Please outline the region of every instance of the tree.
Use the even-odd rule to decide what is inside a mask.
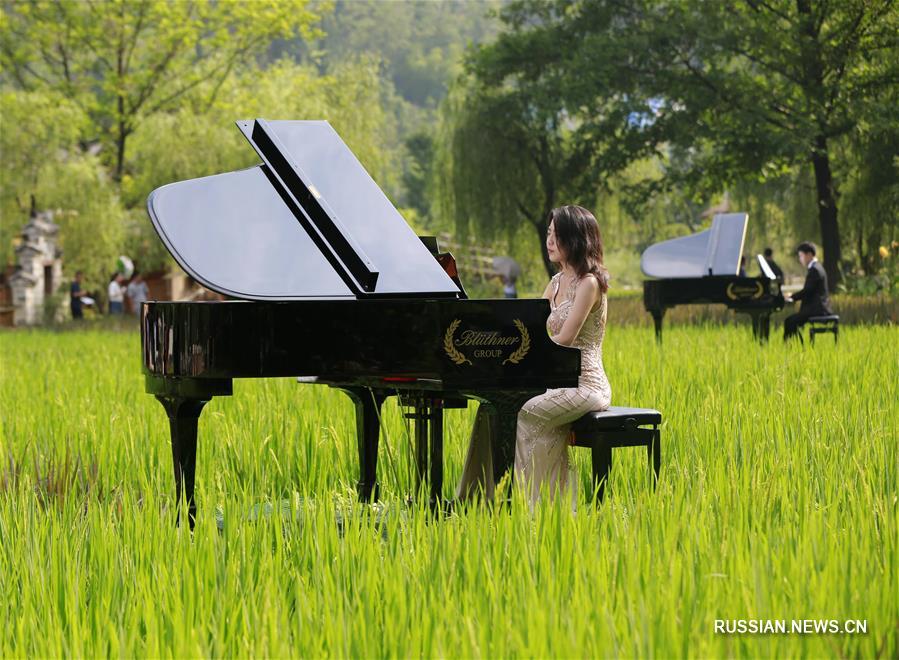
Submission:
[[[34,154],[53,154],[64,153],[75,147],[86,119],[77,106],[57,94],[2,91],[0,95],[0,114],[5,127],[0,133],[0,179],[4,183],[0,188],[0,215],[3,221],[0,228],[0,264],[5,264],[10,255],[11,239],[25,223],[31,210],[32,200],[36,195],[46,171],[47,159],[36,158]],[[46,200],[36,199],[38,210],[42,210]]]
[[[875,107],[892,113],[891,130],[896,131],[897,108],[882,103],[899,82],[899,14],[891,0],[846,0],[838,3],[807,0],[749,0],[728,2],[641,0],[622,2],[618,0],[520,0],[501,12],[505,30],[494,44],[481,48],[470,63],[476,77],[491,88],[555,99],[572,126],[571,137],[592,155],[584,166],[597,178],[605,177],[650,154],[666,158],[675,149],[688,156],[689,169],[669,168],[666,182],[712,189],[729,185],[743,177],[763,180],[805,163],[814,171],[818,218],[826,270],[834,285],[840,281],[841,240],[838,219],[838,188],[834,173],[835,143],[858,130]]]
[[[325,36],[315,44],[289,44],[284,47],[292,52],[312,49],[312,54],[328,65],[365,53],[377,55],[383,62],[386,75],[392,80],[401,98],[419,107],[432,107],[445,96],[449,82],[469,41],[481,42],[493,35],[497,24],[488,11],[499,6],[497,0],[480,0],[476,2],[459,2],[455,0],[429,0],[425,2],[385,2],[381,0],[335,0],[334,11],[321,19]]]
[[[300,33],[307,37],[315,35],[312,26],[318,17],[307,8],[308,0],[286,0],[275,3],[253,3],[234,0],[181,0],[177,2],[162,0],[35,0],[15,2],[5,0],[0,17],[0,59],[4,81],[26,91],[43,90],[57,91],[78,104],[93,122],[93,131],[84,137],[99,140],[111,147],[113,177],[120,181],[126,169],[126,142],[145,118],[157,112],[177,108],[202,82],[213,81],[201,103],[211,104],[235,67],[265,49],[273,38]]]
[[[115,187],[96,157],[79,149],[78,138],[82,127],[89,121],[76,105],[57,94],[46,92],[24,92],[2,91],[0,95],[0,112],[5,128],[0,133],[0,240],[0,264],[7,264],[13,255],[12,240],[27,222],[33,203],[37,211],[54,210],[54,222],[60,225],[60,244],[63,250],[65,271],[70,274],[77,270],[83,270],[90,287],[105,285],[121,246],[123,212]]]
[[[488,240],[502,233],[511,239],[523,221],[532,228],[540,245],[543,262],[548,274],[555,273],[545,246],[549,212],[563,200],[567,203],[592,195],[594,186],[580,174],[585,171],[589,154],[570,138],[565,116],[553,103],[521,89],[511,91],[490,89],[463,78],[452,91],[443,109],[434,185],[445,216],[454,220],[457,230],[463,235],[475,228]]]

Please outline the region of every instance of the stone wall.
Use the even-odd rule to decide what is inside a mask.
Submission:
[[[61,252],[57,244],[59,227],[53,221],[53,212],[46,211],[35,214],[25,226],[15,249],[16,261],[15,269],[9,279],[9,285],[12,295],[13,317],[15,325],[31,325],[43,323],[45,319],[45,301],[49,303],[52,297],[60,291],[63,283]],[[64,295],[53,312],[54,318],[61,319],[66,309]]]

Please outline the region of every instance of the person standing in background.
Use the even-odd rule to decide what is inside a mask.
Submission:
[[[778,281],[782,283],[784,282],[784,273],[777,263],[773,259],[773,250],[769,247],[764,249],[763,255],[765,260]]]
[[[509,276],[502,276],[503,287],[504,297],[508,299],[512,299],[517,298],[517,294],[516,281],[513,277]]]
[[[124,288],[122,285],[124,281],[124,277],[120,273],[115,272],[109,284],[108,289],[109,315],[121,315],[124,310]]]
[[[82,299],[86,294],[81,289],[81,284],[83,276],[82,271],[76,271],[74,278],[70,286],[70,309],[73,320],[83,319]]]
[[[148,289],[147,285],[139,271],[135,271],[131,281],[127,286],[126,293],[129,300],[131,314],[140,315],[141,304],[148,299]]]

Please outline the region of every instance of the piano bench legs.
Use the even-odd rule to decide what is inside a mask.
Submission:
[[[659,477],[661,453],[661,433],[659,429],[661,422],[661,414],[651,409],[611,408],[607,411],[587,414],[572,424],[573,446],[590,448],[592,453],[593,484],[597,504],[603,501],[605,488],[612,465],[612,450],[619,447],[645,446],[653,478],[653,487]]]
[[[838,343],[839,323],[839,316],[835,315],[830,316],[812,317],[808,319],[810,344],[814,344],[815,334],[832,333],[834,337],[834,343]]]

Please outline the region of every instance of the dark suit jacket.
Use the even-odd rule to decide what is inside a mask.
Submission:
[[[793,294],[792,299],[801,301],[799,313],[804,316],[810,316],[829,315],[833,314],[828,295],[827,276],[822,264],[816,261],[808,269],[803,289]]]

